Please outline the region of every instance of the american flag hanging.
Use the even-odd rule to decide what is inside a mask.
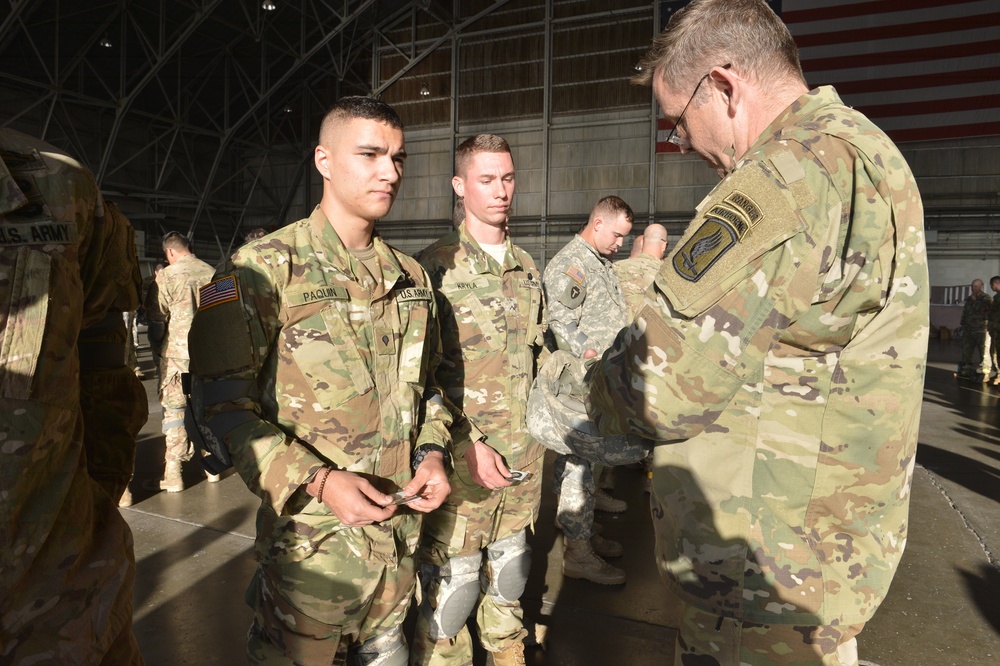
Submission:
[[[1000,135],[1000,0],[778,0],[768,2],[789,28],[799,47],[802,65],[809,86],[834,85],[844,102],[864,113],[897,142]],[[661,116],[658,123],[657,152],[677,151],[677,147],[664,142],[672,125]],[[671,15],[688,2],[670,1],[660,3],[664,26]]]

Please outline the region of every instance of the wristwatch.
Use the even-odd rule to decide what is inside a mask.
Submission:
[[[423,461],[427,454],[433,451],[441,452],[443,456],[443,462],[446,469],[451,467],[451,458],[450,454],[446,448],[442,446],[434,444],[423,444],[414,451],[412,459],[411,467],[414,473]]]

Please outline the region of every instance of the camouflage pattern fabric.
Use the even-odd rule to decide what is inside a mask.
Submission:
[[[611,261],[601,255],[580,236],[576,235],[550,260],[544,272],[543,281],[549,316],[549,326],[559,349],[566,349],[580,359],[588,348],[600,353],[609,347],[617,334],[629,322],[627,306]]]
[[[982,293],[977,297],[971,294],[965,300],[961,319],[962,335],[962,360],[960,372],[966,375],[972,375],[982,372],[985,349],[987,323],[989,319],[992,300],[988,295]]]
[[[167,266],[157,275],[146,296],[147,317],[150,321],[164,324],[166,328],[165,337],[159,347],[158,371],[159,377],[159,394],[162,411],[162,430],[165,436],[165,461],[190,460],[193,455],[193,449],[184,425],[184,410],[186,401],[181,384],[181,375],[188,371],[189,362],[188,337],[194,315],[197,310],[199,289],[212,280],[214,268],[190,254],[182,256],[175,262]]]
[[[922,205],[913,175],[891,140],[860,113],[843,105],[833,88],[821,87],[804,94],[780,114],[706,200],[654,283],[637,318],[591,371],[588,410],[603,433],[637,433],[662,443],[654,449],[653,510],[658,562],[685,602],[714,615],[763,624],[821,625],[862,623],[871,617],[884,597],[906,543],[909,495],[916,447],[929,326],[928,283]]]
[[[343,628],[341,639],[346,646],[360,637],[348,627],[360,619],[348,615],[367,598],[352,575],[353,560],[360,559],[392,568],[408,566],[418,543],[421,515],[404,507],[388,521],[364,527],[346,527],[320,502],[305,492],[305,486],[322,467],[331,465],[364,475],[385,493],[398,492],[413,476],[410,464],[413,449],[424,444],[451,445],[449,430],[452,418],[433,376],[441,350],[436,307],[428,276],[417,262],[373,236],[373,245],[382,265],[382,282],[371,292],[359,283],[356,263],[319,207],[311,216],[240,248],[212,283],[202,288],[201,305],[191,328],[191,372],[205,381],[205,423],[226,443],[242,479],[262,500],[257,519],[256,554],[262,566],[279,565],[286,573],[302,562],[302,571],[328,571],[325,590],[349,588],[361,595],[348,603],[305,587],[284,591],[281,599],[309,616],[315,603],[326,602],[329,612],[320,621]],[[374,603],[365,622],[375,622],[393,610]],[[246,383],[246,391],[231,391]]]
[[[634,257],[615,262],[613,266],[622,292],[626,302],[629,322],[635,317],[642,303],[646,291],[652,283],[663,262],[648,254],[640,254]]]
[[[345,664],[352,636],[357,644],[387,633],[402,624],[416,585],[413,559],[403,559],[395,565],[357,557],[347,540],[331,538],[322,542],[314,555],[300,562],[266,565],[259,568],[246,594],[247,603],[255,609],[255,617],[248,635],[249,663],[258,665],[317,664]]]
[[[758,624],[714,615],[685,604],[681,609],[674,663],[678,666],[693,664],[700,666],[727,666],[733,664],[751,664],[755,666],[858,666],[858,657],[856,635],[862,630],[863,624],[824,626],[769,624]]]
[[[80,164],[49,145],[7,129],[0,129],[0,331],[0,356],[0,508],[0,662],[15,664],[57,664],[142,663],[131,629],[132,594],[135,571],[132,536],[111,495],[88,474],[84,414],[81,408],[81,365],[78,341],[126,300],[127,276],[134,267],[128,255],[119,255],[128,221],[107,211],[93,178]],[[124,369],[124,346],[106,345],[98,356],[95,345],[86,353],[88,367],[113,364]],[[126,439],[124,434],[98,448],[98,466],[114,468],[116,456],[129,453],[111,450]],[[121,323],[121,309],[113,315]],[[88,386],[93,395],[102,389]]]
[[[198,307],[198,295],[200,288],[213,279],[214,268],[191,254],[182,256],[172,264],[167,266],[157,275],[146,296],[146,306],[147,316],[151,321],[166,322],[166,335],[160,352],[162,356],[175,359],[189,359],[188,336],[194,315]]]
[[[579,359],[588,348],[600,354],[612,343],[619,330],[628,323],[627,306],[611,262],[577,234],[570,242],[555,255],[546,267],[543,277],[543,285],[549,309],[549,326],[558,348],[568,351]],[[592,535],[596,488],[590,463],[577,456],[559,456],[554,464],[555,484],[560,497],[556,520],[568,538],[588,541]]]
[[[443,352],[436,379],[453,405],[461,411],[452,430],[456,455],[451,493],[443,505],[426,517],[420,555],[421,562],[442,566],[452,557],[474,553],[501,539],[512,536],[533,524],[539,504],[544,450],[525,429],[525,409],[538,358],[543,354],[546,322],[540,275],[531,256],[508,240],[503,266],[498,265],[467,232],[464,223],[417,256],[430,275],[437,297]],[[519,601],[507,604],[489,595],[481,595],[478,613],[480,642],[490,651],[504,650],[525,637]],[[532,473],[527,482],[491,491],[474,483],[463,455],[480,438],[502,455],[508,468]],[[426,617],[419,614],[414,643],[415,663],[442,665],[467,663],[473,654],[467,627],[457,637],[430,646]]]

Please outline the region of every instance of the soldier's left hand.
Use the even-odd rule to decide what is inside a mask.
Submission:
[[[451,489],[442,455],[438,452],[430,452],[424,458],[417,469],[412,480],[406,486],[403,491],[406,496],[418,495],[419,499],[409,502],[407,506],[418,511],[426,513],[438,508],[447,497]]]

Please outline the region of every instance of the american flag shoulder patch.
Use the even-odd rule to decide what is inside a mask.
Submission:
[[[202,310],[231,301],[237,300],[239,296],[237,283],[234,276],[226,276],[210,283],[202,287],[199,291],[199,302],[198,309]]]
[[[578,283],[582,285],[585,281],[585,276],[583,272],[578,268],[574,266],[569,266],[567,270],[566,269],[566,274]]]

